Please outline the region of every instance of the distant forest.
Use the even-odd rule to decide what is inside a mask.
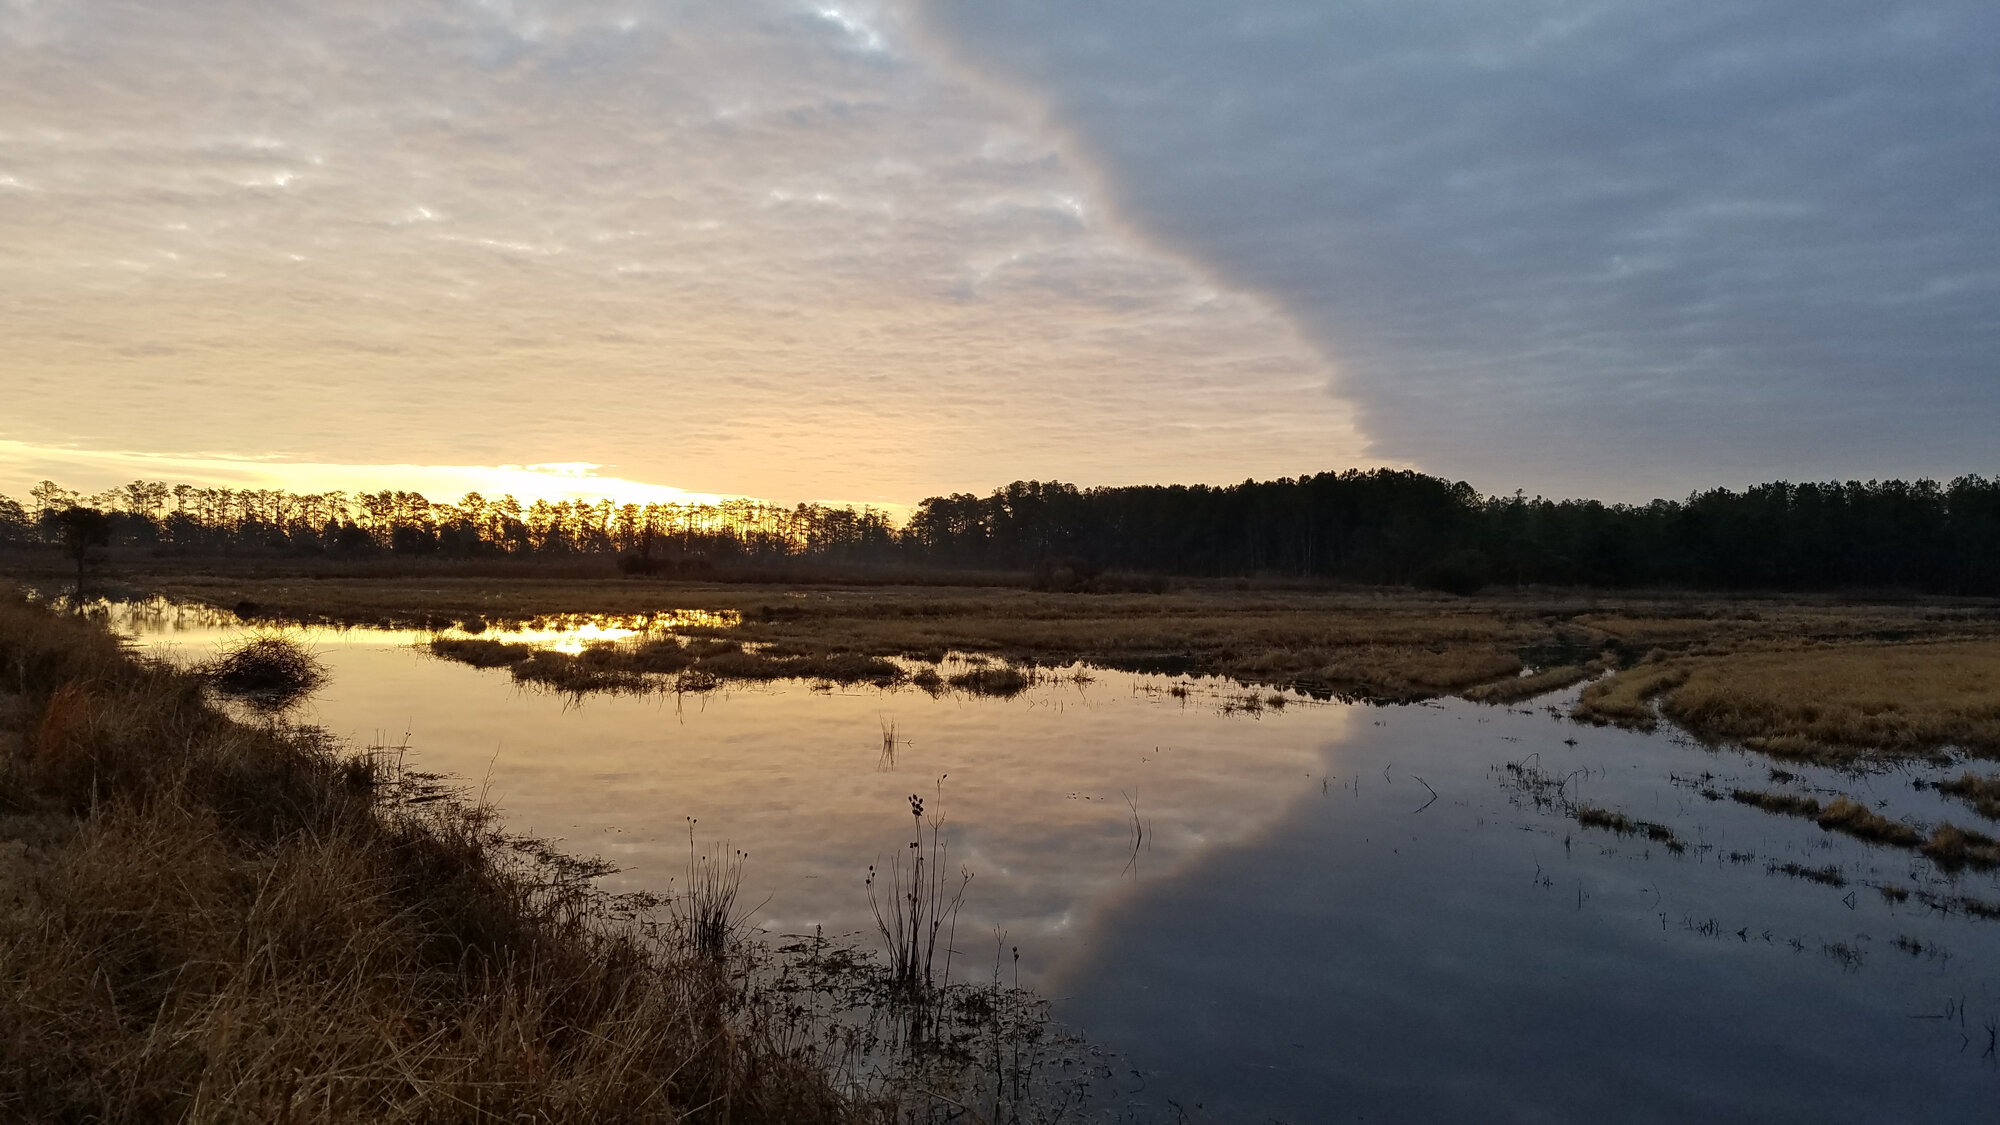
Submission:
[[[1947,594],[2000,595],[2000,480],[1775,483],[1635,505],[1478,494],[1471,486],[1409,471],[1352,471],[1225,486],[1078,487],[1054,482],[1014,482],[986,496],[956,494],[925,499],[905,524],[876,509],[739,500],[713,504],[522,503],[470,494],[455,504],[436,504],[411,491],[301,494],[143,482],[87,497],[44,481],[25,503],[0,496],[0,544],[65,548],[76,558],[112,545],[167,555],[477,557],[605,556],[629,572],[698,576],[737,564],[786,560],[1025,571],[1052,588],[1121,588],[1116,575],[1301,578],[1421,586],[1461,593],[1498,585],[1804,590],[1897,589]]]

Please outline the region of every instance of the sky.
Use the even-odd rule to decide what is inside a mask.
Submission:
[[[144,477],[210,483],[661,498],[713,494],[896,504],[1028,478],[1094,484],[1229,481],[1378,465],[1417,468],[1495,491],[1637,500],[1765,480],[1996,474],[2000,402],[2000,8],[1988,2],[1445,0],[666,2],[647,0],[0,0],[0,491],[19,496],[45,475],[86,490]]]

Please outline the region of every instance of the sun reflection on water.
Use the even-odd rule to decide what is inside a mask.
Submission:
[[[338,638],[364,634],[373,643],[422,644],[435,637],[488,639],[575,654],[595,644],[624,642],[672,634],[691,629],[726,629],[741,625],[741,614],[733,610],[671,608],[648,613],[628,614],[553,614],[524,619],[468,619],[440,629],[419,629],[286,623],[282,628],[311,640]],[[127,637],[159,639],[198,633],[226,634],[262,624],[258,618],[207,604],[180,602],[158,597],[139,600],[92,599],[80,606],[81,612]],[[70,609],[67,596],[48,599],[57,608]]]

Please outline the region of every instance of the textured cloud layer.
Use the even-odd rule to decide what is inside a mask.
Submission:
[[[1380,452],[1486,485],[1634,496],[1764,477],[1993,472],[2000,409],[2000,81],[2000,8],[1984,0],[1940,0],[1920,5],[1781,0],[1747,3],[1432,0],[1103,3],[933,1],[925,24],[969,66],[1042,97],[1083,157],[1103,167],[1113,205],[1150,236],[1281,304],[1339,366]]]
[[[889,500],[1033,475],[1106,482],[1287,473],[1352,462],[1366,451],[1346,404],[1321,392],[1335,373],[1281,314],[1125,232],[1025,103],[929,55],[897,10],[746,2],[134,2],[4,0],[0,12],[0,306],[8,329],[0,435],[22,449],[57,446],[342,464],[480,465],[591,461],[618,475],[710,492]]]

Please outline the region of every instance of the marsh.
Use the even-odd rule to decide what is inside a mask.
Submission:
[[[970,882],[950,947],[954,973],[1012,976],[1054,1000],[1056,1014],[1115,1060],[1118,1105],[1162,1118],[1323,1120],[1329,1105],[1369,1116],[1773,1120],[1898,1114],[1909,1082],[1925,1086],[1935,1120],[1975,1120],[2000,1089],[1989,1038],[2000,1017],[2000,889],[1991,871],[1939,862],[1899,837],[1984,824],[1957,791],[1991,771],[1960,749],[1806,761],[1693,740],[1656,712],[1651,731],[1579,722],[1577,685],[1510,706],[1443,698],[1368,703],[1211,675],[1024,663],[946,646],[945,637],[1076,638],[1071,617],[902,613],[923,598],[854,594],[804,602],[796,615],[694,596],[640,619],[547,618],[520,634],[485,616],[475,639],[577,657],[600,645],[675,645],[720,654],[832,636],[813,615],[842,613],[900,674],[885,683],[750,676],[683,690],[575,692],[442,656],[432,646],[463,628],[318,627],[300,633],[332,673],[304,716],[342,739],[398,746],[420,768],[461,777],[501,808],[508,823],[619,867],[607,888],[670,892],[685,872],[688,827],[744,856],[742,897],[763,937],[871,932],[866,872],[897,848],[912,793],[930,801]],[[1763,607],[1755,619],[1721,616],[1713,630],[1749,647],[1777,631],[1863,634],[1885,614],[1923,621],[1924,608]],[[108,612],[149,649],[192,660],[248,627],[221,613],[160,609]],[[952,677],[1001,666],[1040,675],[1005,697],[951,688]],[[1329,629],[1266,604],[1240,611],[1256,628]],[[1529,626],[1483,607],[1451,627],[1461,635]],[[1683,617],[1639,617],[1625,606],[1617,630],[1694,631]],[[1728,799],[1738,790],[1816,802],[1812,817],[1765,800]],[[886,640],[907,616],[919,630],[915,656]],[[1441,616],[1420,604],[1382,627]]]

